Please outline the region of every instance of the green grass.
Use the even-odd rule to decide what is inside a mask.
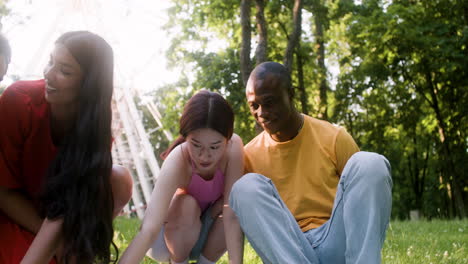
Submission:
[[[387,264],[395,264],[399,263],[410,264],[422,263],[445,264],[464,264],[468,263],[468,220],[458,221],[449,221],[436,220],[432,221],[394,222],[393,221],[387,231],[387,235],[382,254],[382,263]]]
[[[468,220],[452,221],[435,220],[433,221],[421,221],[407,222],[395,221],[390,224],[382,254],[382,264],[464,264],[468,263]],[[140,223],[139,219],[132,219],[118,218],[115,223],[116,237],[115,241],[120,250],[121,255],[138,230]],[[244,254],[244,263],[249,264],[262,264],[261,260],[250,246],[248,242],[246,242]],[[227,257],[225,254],[217,263],[228,264]],[[149,264],[158,263],[146,257],[142,263]]]

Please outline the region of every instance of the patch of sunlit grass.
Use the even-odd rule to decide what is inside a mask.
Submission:
[[[427,264],[463,264],[468,263],[468,220],[449,221],[437,220],[432,221],[404,221],[406,222],[395,221],[390,224],[382,254],[382,263],[387,264],[418,264],[422,263]]]
[[[464,264],[468,263],[468,220],[447,221],[443,220],[436,220],[432,221],[416,221],[412,222],[406,221],[392,221],[387,231],[387,235],[382,254],[382,264]],[[121,255],[130,242],[136,234],[140,225],[140,220],[133,218],[130,219],[118,217],[115,222],[115,237],[114,241],[118,247]],[[262,264],[261,260],[246,240],[244,255],[244,263],[249,264]],[[226,254],[216,263],[225,264],[229,262]],[[146,257],[142,263],[147,264],[151,264],[158,263]]]

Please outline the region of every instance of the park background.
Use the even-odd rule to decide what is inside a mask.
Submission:
[[[158,13],[147,13],[146,16],[159,15],[164,19],[147,19],[144,26],[130,24],[125,25],[137,32],[144,30],[145,38],[133,40],[134,44],[122,57],[136,57],[138,50],[152,46],[160,52],[146,52],[145,62],[137,67],[129,61],[120,62],[118,74],[145,76],[131,84],[139,91],[133,98],[160,165],[159,155],[178,133],[178,119],[184,104],[199,89],[218,91],[226,97],[236,113],[235,130],[246,143],[256,135],[257,131],[245,100],[244,87],[249,74],[255,65],[268,60],[284,63],[290,71],[293,79],[296,106],[302,112],[344,127],[355,139],[362,150],[378,152],[386,156],[392,165],[393,189],[392,219],[395,223],[412,218],[436,221],[438,226],[452,226],[457,237],[455,249],[461,251],[461,261],[466,261],[467,228],[468,168],[468,2],[461,0],[284,0],[221,0],[201,1],[191,0],[169,1],[150,1],[159,6]],[[7,37],[19,33],[12,24],[28,24],[33,18],[18,11],[12,1],[0,1],[3,30]],[[20,68],[15,58],[19,52],[13,45],[12,65],[7,76],[11,81],[32,77],[13,72],[16,67]],[[119,8],[111,11],[131,14],[131,1],[113,1]],[[145,105],[150,100],[161,114],[160,120],[156,120]],[[133,36],[123,32],[124,26],[118,25],[111,30],[130,40]],[[79,7],[96,0],[69,0]],[[23,2],[37,5],[38,1],[28,0]],[[42,52],[47,57],[49,49]],[[126,62],[132,69],[124,68]]]

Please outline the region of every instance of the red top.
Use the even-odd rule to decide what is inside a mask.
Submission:
[[[52,140],[50,128],[50,108],[45,99],[45,80],[19,81],[7,88],[0,97],[0,186],[21,191],[38,207],[38,196],[42,188],[48,167],[56,155],[57,149]],[[19,263],[34,239],[34,235],[16,224],[0,211],[0,263],[11,264]]]

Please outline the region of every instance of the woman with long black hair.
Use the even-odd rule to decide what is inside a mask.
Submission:
[[[19,81],[7,88],[0,98],[0,219],[0,263],[64,263],[108,263],[113,261],[110,248],[113,243],[113,219],[131,197],[132,183],[131,176],[125,168],[113,165],[111,154],[112,137],[111,130],[112,113],[111,108],[111,99],[113,91],[113,52],[109,44],[98,35],[85,31],[66,32],[57,39],[44,73],[44,79],[36,81]]]

